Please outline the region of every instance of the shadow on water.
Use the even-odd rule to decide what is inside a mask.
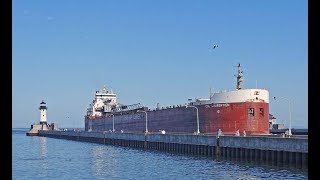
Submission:
[[[150,153],[154,153],[166,155],[168,157],[172,156],[181,157],[185,157],[190,158],[194,160],[208,160],[212,161],[216,163],[233,163],[233,165],[237,165],[242,166],[248,169],[249,168],[262,168],[268,171],[268,170],[275,171],[282,171],[296,173],[301,174],[305,176],[308,176],[308,168],[297,168],[293,165],[287,166],[280,162],[275,163],[273,162],[262,160],[254,160],[226,157],[210,157],[203,155],[187,154],[189,153],[182,154],[178,152],[170,152],[153,149],[147,149],[136,147],[129,147],[117,145],[106,145],[108,144],[102,146],[107,146],[115,148],[119,148],[125,150],[133,150],[137,152]],[[95,170],[97,170],[97,174],[101,174],[99,173],[102,172],[101,165],[103,163],[98,160],[95,163],[97,164]],[[83,143],[87,143],[91,144],[93,142],[81,142]],[[95,154],[99,154],[98,150]]]
[[[252,161],[248,159],[232,158],[216,158],[217,161],[221,161],[234,163],[245,166],[249,167],[253,167],[262,168],[274,171],[281,171],[288,172],[297,173],[301,174],[305,176],[308,176],[308,169],[306,168],[296,168],[295,166],[291,165],[284,165],[283,163],[277,164],[277,162],[269,162],[261,160],[256,161]]]
[[[303,176],[308,176],[308,168],[296,168],[296,167],[292,165],[288,166],[283,165],[283,163],[278,164],[273,162],[268,162],[263,160],[259,161],[252,161],[248,159],[233,158],[219,157],[210,157],[203,155],[186,154],[182,154],[177,152],[167,152],[158,150],[150,149],[136,148],[119,146],[107,145],[105,146],[110,146],[120,148],[126,150],[132,150],[139,151],[144,153],[151,154],[155,153],[160,155],[164,155],[167,157],[177,157],[190,159],[195,160],[209,161],[216,165],[219,164],[237,166],[243,171],[248,171],[250,168],[250,170],[259,169],[259,171],[267,171],[286,173],[299,174]],[[265,173],[265,176],[261,176],[264,178],[268,178],[271,176],[269,173]]]
[[[98,144],[90,142],[78,141],[72,141],[64,139],[51,139],[44,137],[29,137],[25,140],[31,145],[38,144],[35,154],[22,156],[17,156],[23,163],[32,164],[34,160],[37,165],[37,171],[28,171],[31,176],[42,177],[58,177],[57,172],[63,174],[68,173],[67,177],[84,177],[99,179],[117,179],[142,177],[142,179],[148,179],[152,177],[158,177],[162,179],[169,179],[173,177],[192,177],[192,179],[211,179],[259,179],[263,178],[270,179],[308,179],[308,169],[298,169],[291,167],[286,167],[271,163],[231,158],[221,158],[210,157],[203,155],[197,155],[185,153],[183,154],[171,151],[164,151],[152,149],[146,149],[135,147],[130,147],[111,145]],[[19,165],[22,163],[15,163],[14,169],[18,172],[27,168]],[[28,129],[21,129],[11,132],[14,134],[18,133],[24,136]],[[19,134],[19,138],[19,143],[24,141]]]
[[[307,169],[297,169],[293,167],[279,167],[272,163],[261,162],[257,162],[232,158],[226,159],[228,158],[218,158],[210,157],[202,155],[184,154],[173,152],[167,152],[156,150],[152,150],[139,148],[134,150],[140,152],[147,156],[155,154],[166,157],[166,158],[179,159],[179,161],[187,161],[189,164],[191,160],[193,162],[199,162],[194,164],[195,167],[198,164],[208,164],[204,167],[199,167],[203,173],[211,173],[216,174],[212,171],[229,172],[234,174],[238,174],[239,179],[247,179],[259,177],[260,178],[267,178],[274,179],[281,178],[285,179],[288,178],[301,179],[305,179],[305,177],[308,177],[308,173]],[[132,148],[118,146],[118,148],[122,148],[125,150],[132,150]],[[253,177],[247,175],[249,174],[254,174]]]

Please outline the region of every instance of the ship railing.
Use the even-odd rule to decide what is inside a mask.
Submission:
[[[185,105],[181,104],[177,105],[165,106],[163,106],[159,108],[155,108],[148,110],[150,111],[154,111],[168,109],[177,108],[181,107],[185,107]]]
[[[100,119],[106,117],[104,116],[90,115],[86,115],[88,116],[84,116],[90,119]]]

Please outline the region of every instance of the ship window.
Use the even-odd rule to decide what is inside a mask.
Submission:
[[[254,108],[248,108],[248,114],[252,115],[253,117],[254,115]]]
[[[262,108],[260,108],[260,113],[263,117],[264,115],[264,109]]]

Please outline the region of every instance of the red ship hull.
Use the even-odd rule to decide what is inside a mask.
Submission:
[[[217,133],[218,129],[222,130],[224,134],[233,134],[239,129],[241,133],[245,128],[246,134],[269,134],[269,104],[264,102],[243,102],[241,103],[225,103],[215,104],[197,105],[199,117],[199,127],[200,133]],[[196,108],[188,107],[188,108],[184,107],[179,107],[157,110],[147,111],[147,128],[149,132],[159,132],[159,130],[164,130],[168,133],[193,133],[197,131],[197,117]],[[141,112],[133,112],[130,114],[114,114],[114,129],[117,131],[123,130],[125,132],[144,132],[146,129],[146,120],[145,113]],[[113,129],[113,117],[93,117],[85,116],[85,130],[100,131],[107,131]]]

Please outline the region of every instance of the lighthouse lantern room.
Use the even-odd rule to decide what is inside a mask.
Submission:
[[[39,111],[40,109],[40,124],[47,124],[47,114],[46,116],[47,111],[47,107],[45,102],[43,100],[40,104]]]

